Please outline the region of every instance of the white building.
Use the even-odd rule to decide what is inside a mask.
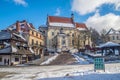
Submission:
[[[46,47],[48,51],[56,52],[67,51],[73,49],[79,49],[85,47],[85,45],[92,45],[91,44],[90,36],[88,36],[87,36],[88,30],[85,24],[83,23],[78,23],[74,22],[74,17],[72,14],[70,18],[66,17],[51,16],[47,16],[47,22],[46,26],[40,26],[39,29],[40,32],[43,32],[46,37]],[[88,37],[90,38],[88,39],[87,37]],[[80,40],[81,37],[81,42]],[[79,42],[79,46],[78,44]],[[83,39],[84,38],[86,39]],[[89,41],[89,44],[88,43]]]
[[[108,41],[115,42],[116,43],[120,43],[120,31],[118,30],[114,30],[116,29],[111,28],[107,33],[106,35],[108,39]]]

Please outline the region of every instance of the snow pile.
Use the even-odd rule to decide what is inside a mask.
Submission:
[[[80,57],[75,54],[71,54],[74,56],[78,63],[83,64],[89,64],[89,62],[88,62],[83,58]]]
[[[49,63],[51,62],[57,58],[58,54],[55,54],[55,55],[44,62],[39,65],[51,64]]]

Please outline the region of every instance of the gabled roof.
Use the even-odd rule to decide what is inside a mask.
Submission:
[[[24,31],[28,31],[30,29],[35,29],[33,25],[31,24],[33,23],[28,23],[28,22],[24,20],[22,21],[15,21],[17,22],[13,24],[8,27],[7,29],[12,31],[17,29],[16,25],[17,26],[16,24],[19,23],[20,27],[21,30]]]
[[[5,40],[12,39],[20,41],[26,42],[25,38],[20,34],[16,33],[13,33],[9,31],[1,31],[0,34],[0,40]]]
[[[49,22],[53,22],[62,23],[73,23],[73,19],[71,18],[64,17],[52,16],[48,16],[48,18]]]
[[[109,34],[116,34],[120,32],[112,28],[106,33],[106,35]]]
[[[77,29],[86,29],[87,30],[88,29],[84,23],[75,23]]]
[[[0,34],[0,40],[10,39],[12,37],[10,32],[5,31],[1,31]]]

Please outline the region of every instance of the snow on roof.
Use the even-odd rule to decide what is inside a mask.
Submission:
[[[76,28],[80,31],[85,31],[87,29],[83,28]]]
[[[13,33],[15,35],[21,38],[25,41],[27,40],[21,35],[23,34],[19,34]]]
[[[35,53],[32,48],[29,48],[29,50],[33,53]]]
[[[11,38],[11,34],[10,33],[5,31],[1,31],[0,34],[0,40],[9,39]]]
[[[107,47],[113,47],[120,46],[120,44],[115,43],[111,42],[108,42],[99,46],[100,48]]]
[[[105,34],[120,34],[120,32],[119,31],[112,28]]]
[[[10,46],[10,44],[6,42],[4,42],[5,46],[6,47]]]
[[[74,27],[74,24],[70,23],[62,23],[54,22],[50,22],[49,25],[52,26],[65,27]]]
[[[12,48],[12,52],[17,52],[17,49],[15,47],[11,46]]]
[[[16,25],[14,24],[8,27],[9,30],[12,30],[16,29]]]
[[[1,49],[0,48],[0,53],[6,53],[7,54],[11,52],[11,47],[9,45],[8,47]]]

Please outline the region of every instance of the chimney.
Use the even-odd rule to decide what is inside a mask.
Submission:
[[[16,23],[16,31],[19,32],[20,32],[20,28],[21,30],[20,26],[20,22],[18,20]]]

